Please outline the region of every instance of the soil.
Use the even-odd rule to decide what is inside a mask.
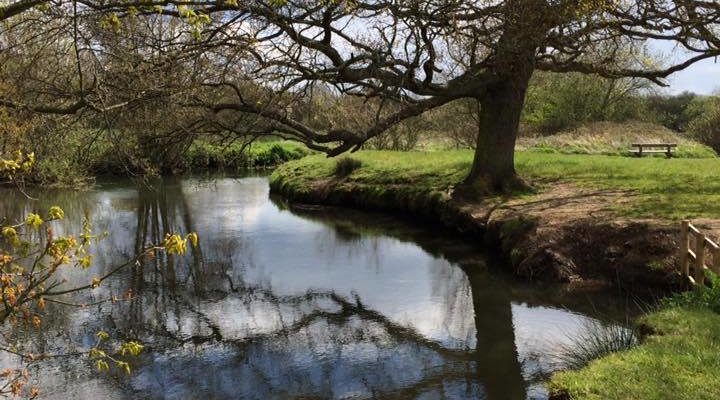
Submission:
[[[497,204],[488,209],[488,204],[462,204],[462,208],[471,214],[474,219],[485,220],[485,225],[490,228],[490,238],[495,238],[500,249],[506,256],[518,275],[531,279],[550,280],[568,282],[581,280],[606,282],[635,291],[650,288],[673,289],[681,283],[675,266],[680,224],[658,220],[639,220],[617,217],[615,211],[622,203],[631,201],[633,191],[583,189],[566,183],[551,186],[529,199],[516,199]],[[513,224],[522,231],[511,234]],[[492,233],[493,226],[500,233]],[[716,226],[720,230],[720,220]]]

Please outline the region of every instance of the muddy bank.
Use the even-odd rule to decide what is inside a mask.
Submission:
[[[678,229],[674,224],[656,220],[631,220],[615,217],[615,207],[632,193],[586,190],[564,184],[544,188],[536,195],[525,198],[497,199],[470,203],[456,199],[448,192],[423,192],[405,184],[380,187],[352,182],[339,178],[306,181],[286,178],[283,174],[274,174],[271,179],[271,191],[297,203],[337,206],[398,213],[417,219],[440,223],[479,241],[489,253],[501,259],[515,275],[532,280],[572,283],[574,285],[612,285],[634,292],[678,289],[681,281],[676,271],[675,251],[677,247]]]

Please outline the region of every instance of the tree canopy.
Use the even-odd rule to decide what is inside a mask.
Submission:
[[[48,91],[48,79],[37,79],[35,91],[44,95],[34,103],[21,96],[0,99],[7,106],[48,113],[74,114],[82,109],[113,115],[144,105],[146,112],[159,112],[179,115],[176,130],[232,132],[243,135],[262,135],[273,132],[333,155],[356,149],[399,122],[459,99],[474,99],[480,104],[475,162],[466,183],[496,190],[514,185],[513,149],[528,82],[535,71],[593,74],[609,78],[636,77],[662,85],[666,77],[695,63],[720,54],[720,3],[697,0],[501,0],[243,1],[102,1],[80,0],[73,2],[14,2],[4,7],[3,53],[23,51],[23,45],[37,38],[51,38],[75,68],[65,68],[71,75]],[[300,111],[314,95],[327,92],[373,100],[374,116],[362,127],[312,125]],[[668,42],[677,48],[677,58],[653,62],[651,43]],[[24,26],[25,41],[11,43]],[[22,72],[38,69],[27,65]]]

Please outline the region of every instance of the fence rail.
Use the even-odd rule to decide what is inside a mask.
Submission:
[[[691,285],[704,285],[705,281],[705,270],[710,270],[716,273],[720,273],[720,246],[705,235],[698,229],[688,221],[682,220],[680,250],[680,261],[681,273],[687,278]],[[710,259],[705,256],[710,255]]]

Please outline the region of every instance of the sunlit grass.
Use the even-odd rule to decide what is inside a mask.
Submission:
[[[615,190],[629,190],[633,192],[628,201],[616,207],[616,212],[624,216],[675,219],[698,217],[720,218],[720,158],[696,159],[637,158],[595,155],[567,155],[524,151],[516,154],[516,165],[519,173],[536,184],[540,189],[558,182],[569,182],[582,187]],[[388,185],[401,186],[410,191],[443,191],[460,182],[470,168],[473,153],[468,150],[451,151],[411,152],[363,151],[350,155],[362,162],[362,167],[355,170],[346,178],[348,183],[376,186],[380,188]],[[283,165],[275,174],[301,186],[315,180],[332,178],[336,160],[319,155],[315,155]]]
[[[697,159],[633,158],[607,156],[539,154],[535,153],[519,153],[518,158],[518,170],[522,175],[541,182],[552,182],[563,181],[594,188],[632,190],[634,194],[628,203],[616,207],[618,213],[630,216],[668,218],[675,219],[697,217],[720,218],[720,160],[715,158]]]
[[[641,322],[657,332],[643,340],[642,344],[630,350],[616,353],[592,362],[585,368],[575,371],[567,371],[555,375],[549,384],[551,391],[562,394],[567,398],[578,400],[598,400],[631,399],[654,400],[666,399],[691,400],[720,399],[720,387],[717,380],[717,373],[720,369],[720,316],[706,308],[673,308],[649,314]]]

